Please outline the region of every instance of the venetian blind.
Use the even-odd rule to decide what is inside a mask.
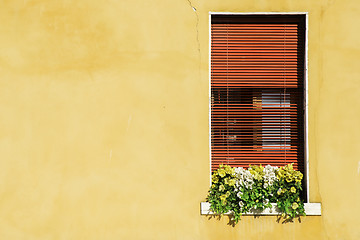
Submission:
[[[255,164],[282,166],[293,162],[295,169],[303,171],[304,167],[304,74],[304,19],[300,16],[283,17],[279,16],[212,16],[211,31],[211,165],[213,171],[220,164],[245,167]]]

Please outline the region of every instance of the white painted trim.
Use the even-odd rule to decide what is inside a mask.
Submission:
[[[308,120],[308,96],[309,98],[308,91],[308,26],[308,13],[305,13],[305,54],[304,58],[305,64],[305,75],[304,80],[305,84],[305,92],[304,96],[305,100],[304,122],[305,146],[304,156],[305,160],[306,188],[306,198],[308,203],[310,203],[310,183],[309,174],[310,176],[309,167],[309,150],[308,133],[309,129]]]
[[[245,12],[241,13],[237,12],[209,12],[210,15],[304,15],[309,13],[307,12]]]
[[[209,14],[209,56],[209,85],[208,89],[209,99],[209,157],[210,161],[209,168],[209,186],[211,186],[212,178],[211,180],[212,175],[211,168],[211,14]]]
[[[305,203],[304,205],[305,209],[305,212],[307,216],[321,216],[321,203]],[[244,215],[280,215],[281,213],[278,208],[277,209],[276,203],[271,203],[272,207],[271,209],[265,209],[264,211],[254,210],[250,212],[243,214]],[[201,202],[201,215],[218,215],[210,211],[210,203],[206,202]],[[227,213],[223,215],[231,215],[231,213]]]

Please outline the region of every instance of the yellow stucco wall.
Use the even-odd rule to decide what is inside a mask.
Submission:
[[[360,33],[357,26],[360,21],[360,2],[356,0],[230,0],[153,1],[137,0],[79,0],[0,0],[0,240],[84,239],[280,239],[360,239],[359,217],[360,211],[360,126]],[[280,224],[275,217],[245,217],[235,228],[227,225],[227,217],[217,221],[200,215],[200,202],[205,200],[209,184],[209,132],[208,128],[209,46],[209,11],[221,12],[309,12],[309,121],[310,201],[322,203],[323,213],[321,217],[304,217],[301,223]]]

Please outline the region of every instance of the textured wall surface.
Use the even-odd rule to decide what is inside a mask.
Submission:
[[[78,239],[185,239],[360,239],[359,219],[360,183],[360,129],[359,125],[360,113],[360,33],[356,27],[360,20],[360,3],[356,0],[301,1],[289,0],[194,0],[190,1],[92,0],[0,0],[0,239],[9,240]],[[218,12],[309,12],[309,125],[310,201],[322,203],[323,216],[302,218],[302,223],[277,224],[275,217],[246,217],[235,227],[226,225],[227,217],[217,220],[200,215],[200,202],[205,200],[209,184],[209,11]]]

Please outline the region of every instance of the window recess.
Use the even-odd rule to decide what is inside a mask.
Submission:
[[[304,154],[305,148],[304,125],[304,95],[305,15],[212,15],[211,20],[211,170],[215,169],[221,164],[245,167],[256,164],[282,166],[293,162],[295,169],[304,172]]]

